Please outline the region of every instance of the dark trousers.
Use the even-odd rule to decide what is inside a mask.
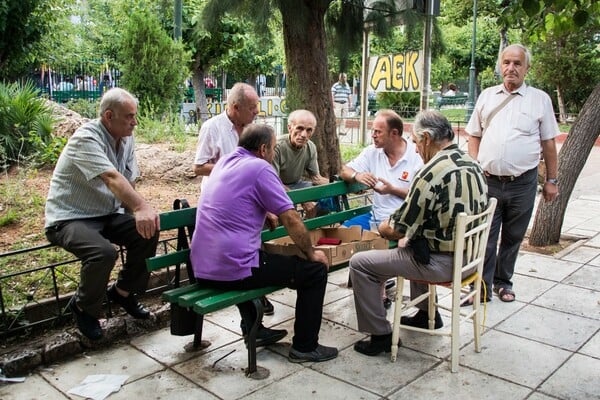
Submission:
[[[158,239],[158,233],[151,239],[144,239],[137,231],[134,217],[129,214],[114,214],[104,217],[66,221],[46,229],[46,235],[50,243],[59,246],[72,253],[82,261],[79,286],[77,292],[77,305],[91,316],[99,317],[108,281],[118,255],[115,244],[124,246],[127,251],[127,257],[122,269],[119,273],[117,284],[119,288],[129,292],[140,294],[145,292],[149,276],[145,264],[145,259],[155,255]]]
[[[198,279],[198,282],[208,286],[226,290],[233,290],[254,289],[269,286],[286,286],[297,291],[296,310],[292,348],[302,352],[308,352],[314,350],[318,344],[318,335],[321,325],[323,302],[327,281],[327,268],[321,263],[307,261],[295,256],[287,256],[267,253],[260,251],[260,265],[256,268],[252,268],[252,276],[238,281],[217,281]],[[256,318],[256,311],[251,301],[238,304],[238,308],[245,326],[248,327],[252,326]]]
[[[526,172],[512,181],[502,181],[491,175],[487,179],[489,197],[495,197],[498,201],[494,215],[486,250],[483,276],[488,292],[487,298],[491,298],[492,283],[496,288],[512,288],[512,280],[519,249],[525,235],[534,206],[535,198],[537,194],[537,167]],[[500,243],[498,247],[498,239],[500,235]]]

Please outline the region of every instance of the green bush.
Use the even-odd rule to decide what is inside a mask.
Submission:
[[[45,152],[46,147],[52,144],[52,129],[55,122],[49,107],[42,98],[38,96],[38,91],[30,81],[24,84],[18,83],[0,83],[0,169],[5,169],[12,165],[28,161],[36,161],[36,156]]]
[[[420,107],[420,92],[379,92],[377,95],[377,101],[378,109],[391,109],[397,112],[402,118],[414,118]]]
[[[67,102],[66,107],[71,110],[77,113],[83,117],[91,119],[97,118],[98,114],[99,105],[100,99],[95,101],[91,101],[87,99],[78,99]]]

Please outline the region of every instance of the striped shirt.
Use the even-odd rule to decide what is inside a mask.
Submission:
[[[437,252],[452,252],[454,245],[454,229],[457,215],[462,212],[472,215],[482,212],[486,209],[488,201],[486,180],[482,168],[468,155],[459,149],[457,145],[453,144],[438,152],[417,174],[409,189],[407,197],[402,205],[390,218],[390,225],[397,231],[403,234],[410,239],[415,239],[425,237],[428,241],[430,250]]]
[[[62,221],[98,217],[116,213],[123,213],[121,203],[103,182],[100,175],[110,170],[116,170],[126,178],[131,183],[140,175],[134,151],[134,137],[122,137],[117,153],[115,140],[98,119],[85,124],[78,129],[69,140],[62,152],[57,163],[50,183],[50,187],[45,209],[45,228],[50,227]]]
[[[338,103],[347,103],[352,92],[351,87],[347,84],[341,84],[340,82],[336,82],[332,87],[331,91],[333,96],[334,101]]]

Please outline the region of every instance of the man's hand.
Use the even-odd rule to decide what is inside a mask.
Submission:
[[[546,202],[550,202],[556,199],[558,195],[558,188],[556,184],[548,183],[550,182],[545,182],[543,188],[542,194],[544,199]]]
[[[378,178],[378,183],[373,188],[374,191],[380,194],[392,194],[394,187],[391,183],[386,180],[382,178]]]
[[[376,176],[371,173],[367,172],[361,172],[363,173],[358,173],[355,177],[356,181],[372,188],[376,187],[374,186],[378,183],[378,179]]]
[[[304,211],[305,217],[307,219],[313,218],[316,216],[317,210],[317,203],[315,202],[306,202],[301,204],[302,207]]]
[[[329,261],[327,257],[323,251],[321,250],[314,250],[310,256],[309,257],[310,261],[323,263],[327,268],[328,270],[329,268]]]
[[[329,179],[319,175],[317,175],[311,178],[311,183],[312,181],[313,185],[322,185],[330,183],[329,180]]]
[[[138,232],[143,238],[148,239],[152,238],[160,227],[159,217],[157,213],[149,205],[145,205],[134,213],[136,224],[136,228]]]
[[[266,219],[266,223],[271,231],[273,231],[279,224],[279,220],[277,216],[278,215],[272,214],[274,213],[267,212]]]

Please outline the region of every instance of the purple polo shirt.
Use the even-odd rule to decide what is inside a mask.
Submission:
[[[278,215],[294,207],[273,167],[268,162],[238,146],[235,151],[223,157],[217,162],[210,175],[199,201],[195,230],[191,242],[191,260],[195,276],[204,279],[223,281],[239,280],[251,276],[250,268],[259,266],[259,250],[261,246],[261,232],[263,228],[267,211]]]

